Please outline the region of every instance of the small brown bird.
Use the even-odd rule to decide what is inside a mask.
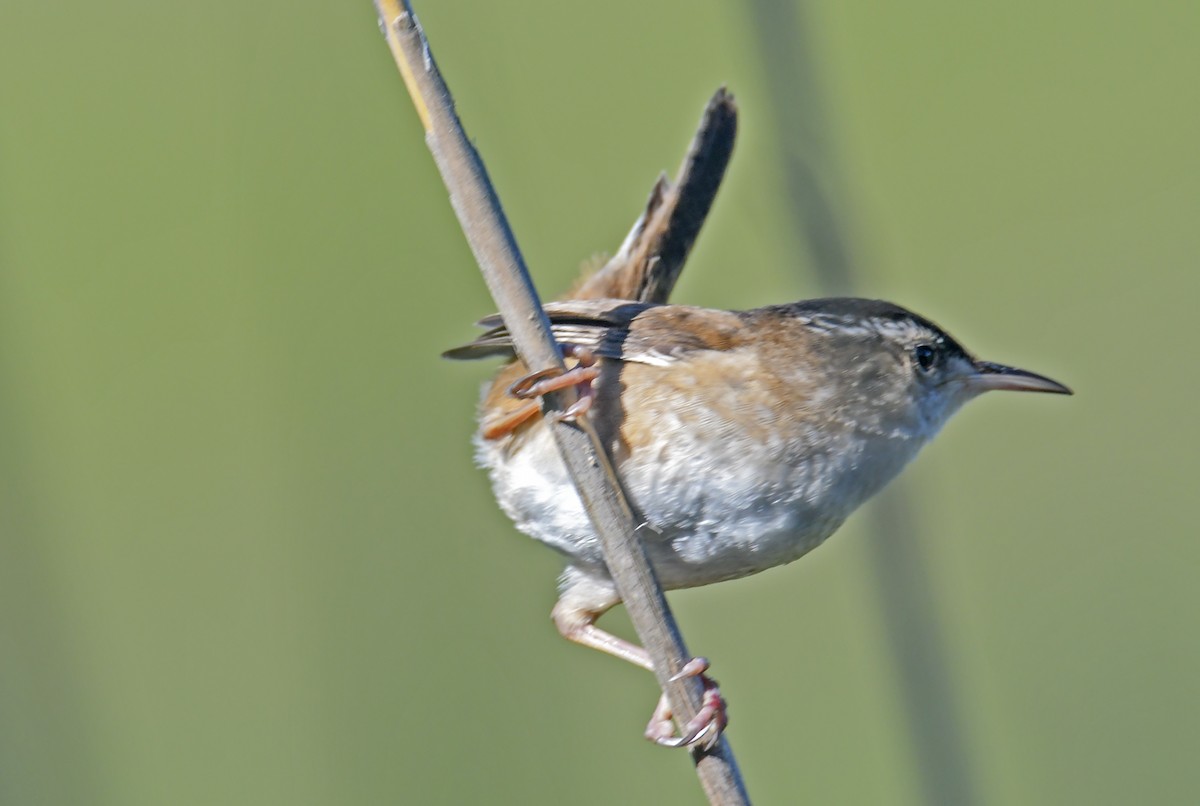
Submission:
[[[664,304],[683,257],[663,267],[661,244],[648,248],[650,224],[670,215],[682,190],[660,180],[648,209],[616,257],[570,299],[546,305],[555,338],[575,365],[563,379],[528,378],[526,367],[515,360],[502,369],[483,396],[476,444],[478,461],[489,471],[499,504],[521,530],[563,554],[568,561],[552,617],[563,636],[651,669],[646,651],[596,627],[596,620],[621,600],[607,571],[600,545],[533,397],[558,386],[579,384],[588,403],[587,415],[604,441],[634,507],[648,527],[642,532],[648,556],[664,589],[693,587],[739,578],[794,561],[822,543],[860,505],[900,472],[963,403],[989,390],[1013,390],[1071,394],[1067,387],[1042,375],[978,360],[933,322],[889,302],[849,298],[817,299],[738,312]],[[661,704],[646,734],[658,743],[675,745],[714,740],[724,724],[723,702],[706,677],[705,710],[674,739],[665,705]],[[488,330],[472,343],[446,353],[451,358],[514,357],[511,341],[498,316],[480,322]],[[701,675],[708,664],[697,660],[686,672]]]

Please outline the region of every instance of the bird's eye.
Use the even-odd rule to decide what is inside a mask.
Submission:
[[[928,372],[933,369],[937,361],[937,352],[934,346],[927,344],[919,344],[913,350],[913,358],[922,371]]]

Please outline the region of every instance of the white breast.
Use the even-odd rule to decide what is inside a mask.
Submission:
[[[759,414],[771,427],[746,431],[745,410],[736,421],[710,409],[676,401],[653,413],[657,439],[630,452],[617,466],[635,507],[644,515],[649,528],[642,531],[649,554],[665,588],[689,587],[744,576],[795,560],[824,541],[855,508],[892,478],[916,452],[924,440],[865,440],[854,434],[807,429],[794,419],[781,428],[779,419],[788,415],[766,409]],[[547,428],[538,424],[527,435],[521,449],[508,456],[498,443],[477,438],[478,460],[489,469],[498,500],[519,529],[568,556],[576,566],[601,568],[602,555],[596,538]]]

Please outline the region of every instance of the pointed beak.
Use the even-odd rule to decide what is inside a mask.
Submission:
[[[1047,377],[1023,370],[989,362],[975,361],[976,373],[968,381],[970,387],[979,392],[998,390],[1031,391],[1071,395],[1073,390]]]

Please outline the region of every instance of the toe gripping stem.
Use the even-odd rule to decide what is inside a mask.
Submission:
[[[528,400],[576,386],[578,399],[565,410],[554,415],[558,420],[570,422],[584,415],[591,407],[594,397],[592,382],[598,378],[600,373],[595,354],[588,348],[572,344],[561,344],[564,358],[576,359],[576,365],[566,371],[554,368],[532,373],[521,378],[509,387],[509,394],[519,399]]]
[[[705,674],[709,667],[708,659],[700,657],[691,659],[670,681],[674,682],[689,677],[698,677],[703,685],[701,707],[697,714],[682,727],[680,734],[676,737],[672,718],[673,714],[665,694],[660,699],[645,732],[646,738],[662,746],[673,747],[700,746],[707,750],[714,748],[728,723],[727,706],[716,682]]]

